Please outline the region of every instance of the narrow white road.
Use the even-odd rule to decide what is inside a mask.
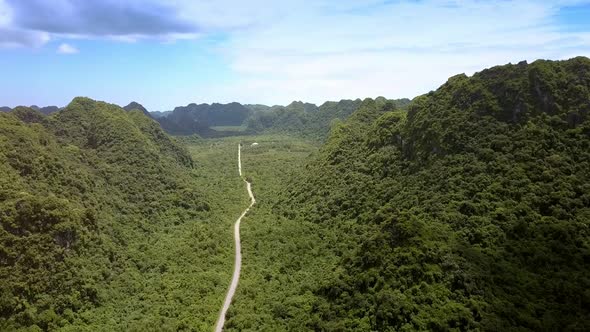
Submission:
[[[251,189],[251,183],[242,178],[246,185],[247,191],[251,201],[250,205],[243,212],[236,221],[234,227],[235,253],[235,257],[234,270],[230,286],[226,295],[224,303],[216,324],[215,332],[222,332],[225,321],[225,317],[230,305],[238,284],[241,268],[241,253],[240,230],[241,219],[248,213],[250,209],[256,202],[256,201]],[[238,164],[239,176],[242,177],[241,156],[241,146],[239,143],[238,148]]]

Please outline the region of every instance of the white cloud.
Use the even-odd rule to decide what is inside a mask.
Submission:
[[[79,17],[53,32],[21,31],[26,38],[19,37],[15,27],[9,29],[12,15],[4,0],[0,0],[0,45],[22,45],[39,47],[51,38],[70,42],[76,38],[101,38],[113,42],[130,42],[150,40],[157,42],[172,42],[179,39],[196,39],[207,35],[222,36],[214,48],[233,73],[232,83],[190,87],[175,87],[175,98],[191,101],[240,101],[284,104],[296,99],[320,103],[326,100],[384,95],[388,97],[412,97],[436,88],[452,75],[464,72],[468,74],[494,65],[541,58],[562,59],[577,55],[590,55],[590,32],[568,32],[559,26],[555,17],[561,7],[590,3],[590,0],[395,0],[315,0],[311,1],[289,0],[278,1],[262,0],[152,0],[148,1],[128,0],[123,7],[105,6],[116,1],[97,2],[103,10],[90,17],[113,17],[107,30],[103,19],[98,33],[92,19],[83,20]],[[154,31],[145,19],[145,8],[153,8],[149,13],[160,13],[159,22],[167,29]],[[135,16],[136,29],[128,29],[127,11],[122,7],[142,9]],[[31,27],[47,26],[55,28],[54,20],[36,20]],[[78,49],[63,43],[59,48],[60,53],[76,53]],[[61,8],[74,1],[60,0],[61,7],[52,3],[50,7]],[[186,22],[196,30],[185,31]],[[2,24],[6,24],[9,33],[3,33]],[[111,15],[112,8],[121,15]],[[31,21],[29,16],[23,15],[27,22]]]
[[[79,53],[79,50],[75,47],[71,45],[66,43],[61,43],[63,44],[60,44],[57,50],[57,53],[62,54],[75,54]]]
[[[12,13],[10,7],[6,4],[4,0],[0,0],[0,27],[3,26],[7,26],[11,21]]]
[[[232,33],[228,42],[224,45],[223,54],[239,78],[230,86],[211,87],[211,94],[228,94],[239,100],[249,102],[284,103],[299,99],[320,103],[326,100],[384,95],[390,97],[412,97],[436,88],[450,76],[460,73],[470,74],[493,65],[543,58],[560,59],[573,55],[590,55],[589,34],[563,32],[553,19],[561,5],[579,3],[583,1],[479,1],[475,0],[451,1],[424,0],[420,1],[397,1],[387,5],[380,5],[375,1],[345,1],[336,5],[326,2],[297,7],[291,3],[290,10],[258,26]]]

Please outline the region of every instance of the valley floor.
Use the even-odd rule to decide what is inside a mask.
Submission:
[[[250,201],[250,205],[245,209],[236,221],[234,225],[234,244],[235,248],[234,271],[232,277],[231,283],[224,301],[223,306],[216,324],[215,331],[220,332],[222,331],[225,321],[225,317],[233,298],[238,285],[241,270],[242,260],[241,252],[240,229],[241,221],[246,215],[256,202],[255,198],[251,189],[251,183],[245,180],[244,180]],[[239,176],[242,178],[241,151],[241,144],[239,144],[237,157],[238,163]]]
[[[290,219],[277,214],[273,207],[278,204],[287,184],[317,147],[311,143],[286,136],[251,136],[224,139],[220,142],[243,142],[242,157],[242,165],[245,178],[252,182],[252,189],[256,194],[257,204],[244,219],[241,226],[242,258],[242,272],[236,294],[227,314],[224,331],[264,331],[309,330],[309,326],[298,324],[308,324],[313,313],[314,296],[310,291],[321,284],[326,272],[334,269],[337,260],[333,252],[334,244],[330,234],[316,224],[302,220]],[[260,143],[255,147],[250,146],[254,142]]]
[[[207,214],[194,220],[181,222],[169,219],[167,228],[145,230],[145,236],[129,240],[129,249],[138,259],[138,264],[129,261],[123,274],[118,275],[102,291],[102,297],[108,301],[82,314],[82,320],[64,330],[78,331],[82,330],[103,331],[211,331],[216,321],[225,292],[231,279],[234,253],[232,227],[236,218],[248,204],[248,198],[242,181],[237,174],[235,143],[224,141],[207,141],[199,143],[193,143],[188,146],[196,164],[193,176],[202,191],[208,194],[210,210]]]

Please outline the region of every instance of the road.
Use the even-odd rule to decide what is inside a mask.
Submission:
[[[242,177],[241,154],[241,145],[238,143],[238,167],[239,175],[246,184],[247,191],[250,198],[250,204],[243,212],[236,221],[234,225],[235,258],[234,270],[230,286],[226,295],[224,303],[216,324],[215,332],[222,332],[225,321],[225,317],[230,305],[238,284],[241,268],[241,253],[240,230],[241,219],[248,213],[250,209],[256,202],[256,201],[251,188],[251,183]]]

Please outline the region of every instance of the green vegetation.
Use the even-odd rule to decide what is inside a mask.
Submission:
[[[361,103],[360,99],[355,100],[342,100],[338,102],[327,102],[318,107],[313,104],[298,102],[294,102],[285,107],[281,106],[274,106],[266,110],[262,110],[255,113],[247,119],[246,123],[249,132],[260,133],[288,134],[294,136],[298,136],[317,141],[324,141],[329,133],[331,127],[340,121],[345,120],[353,113],[357,110]],[[390,101],[397,107],[404,108],[411,102],[407,99],[402,99]],[[380,102],[385,102],[386,98],[380,97],[376,99]]]
[[[324,281],[310,290],[318,298],[308,303],[316,310],[305,322],[310,329],[319,330],[524,330],[588,330],[590,326],[589,232],[590,212],[590,123],[586,119],[590,104],[590,59],[578,58],[563,62],[542,61],[491,68],[469,78],[463,75],[452,78],[438,90],[416,99],[407,112],[391,111],[391,105],[366,100],[347,123],[337,126],[316,160],[308,165],[293,182],[275,209],[290,219],[314,222],[330,230],[348,250],[340,252],[338,268],[324,271]]]
[[[136,102],[131,102],[131,103],[124,107],[123,108],[124,110],[129,111],[138,110],[148,117],[152,117],[151,115],[144,106]]]
[[[46,115],[59,111],[61,109],[56,106],[39,107],[35,105],[31,105],[30,108],[36,111],[38,111]],[[12,111],[12,108],[6,106],[2,106],[1,108],[0,106],[0,112],[8,112]]]
[[[456,75],[435,91],[408,101],[394,101],[383,98],[327,103],[319,107],[299,102],[286,106],[248,105],[247,128],[224,124],[216,129],[239,136],[213,140],[191,135],[173,141],[135,105],[129,113],[116,106],[77,97],[66,109],[48,116],[26,107],[0,114],[0,291],[0,330],[110,331],[114,330],[211,331],[231,277],[233,258],[232,223],[249,203],[242,180],[237,176],[236,145],[242,143],[243,172],[252,184],[257,203],[242,222],[243,265],[239,287],[227,317],[225,331],[499,331],[590,330],[590,126],[590,59],[577,58],[566,61],[542,61],[495,67],[470,76]]]
[[[192,104],[182,107],[177,107],[170,113],[163,117],[158,117],[157,120],[161,125],[164,130],[173,135],[190,135],[197,134],[203,137],[208,137],[231,136],[231,132],[227,135],[221,134],[210,127],[215,126],[241,126],[252,111],[242,105],[236,102],[227,104]]]
[[[452,78],[438,90],[416,99],[407,111],[397,109],[392,102],[366,99],[348,121],[335,125],[326,144],[306,162],[304,157],[314,148],[297,149],[298,141],[271,139],[243,152],[244,168],[253,181],[258,203],[243,225],[243,277],[225,328],[229,331],[343,331],[486,330],[493,331],[590,330],[590,272],[587,262],[590,255],[589,227],[590,219],[590,128],[587,119],[590,96],[590,59],[578,58],[563,62],[541,61],[496,67],[469,77],[462,75]]]
[[[336,261],[330,253],[327,240],[330,235],[321,226],[308,221],[285,218],[274,212],[280,195],[284,190],[284,186],[293,175],[294,171],[303,166],[309,155],[317,150],[317,145],[293,137],[272,135],[268,136],[245,137],[242,152],[243,173],[251,180],[257,204],[242,222],[242,242],[243,262],[240,282],[236,295],[228,313],[225,331],[282,331],[286,330],[301,331],[310,330],[300,323],[305,322],[312,313],[313,308],[307,305],[315,296],[308,291],[321,283],[324,269],[328,266],[334,266]],[[255,147],[249,146],[254,141],[260,144]]]
[[[0,312],[0,330],[56,330],[73,331],[156,330],[163,331],[189,330],[206,331],[213,326],[230,277],[233,253],[231,223],[247,203],[242,183],[235,173],[235,146],[209,144],[191,147],[195,163],[188,152],[163,133],[157,123],[137,111],[127,112],[116,106],[77,97],[66,109],[49,117],[28,108],[18,108],[13,112],[0,114]]]
[[[173,112],[169,112],[165,115],[159,112],[153,114],[164,130],[173,135],[198,135],[205,138],[218,138],[232,136],[269,134],[298,136],[309,140],[324,141],[332,125],[348,118],[360,106],[361,100],[342,100],[338,102],[327,102],[318,107],[313,103],[293,102],[287,106],[243,105],[238,103],[222,104],[190,104],[185,107],[177,107]],[[411,102],[408,98],[390,101],[398,108],[404,108]],[[138,109],[151,116],[142,106],[136,103],[132,103],[125,107],[126,110]],[[379,96],[378,101],[383,102],[387,100]]]

